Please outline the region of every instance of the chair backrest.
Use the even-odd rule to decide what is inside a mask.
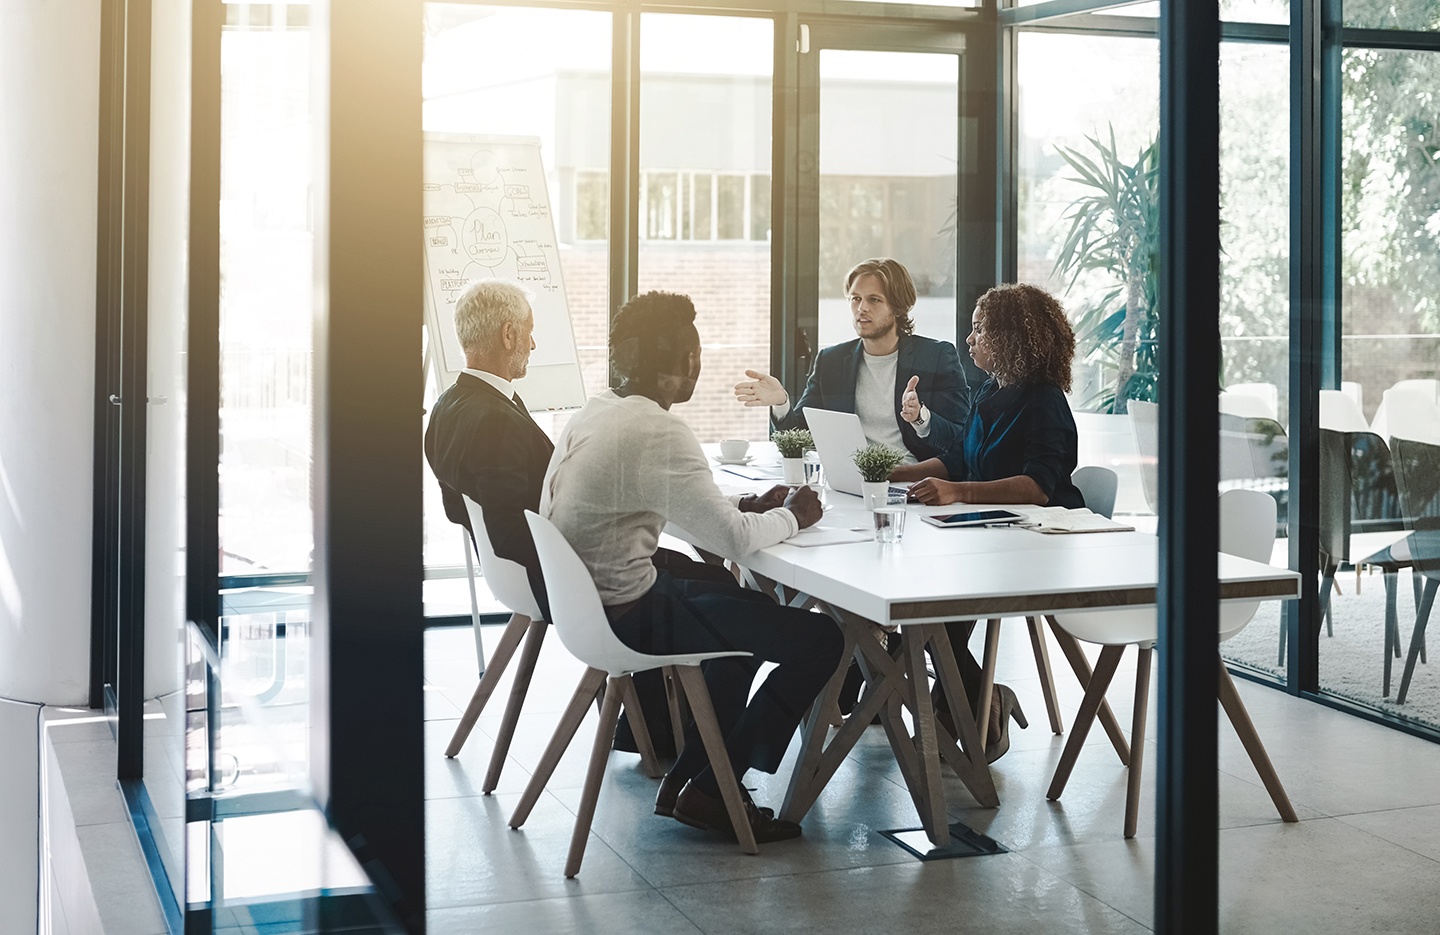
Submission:
[[[546,583],[551,613],[551,625],[568,651],[585,665],[616,675],[657,667],[653,658],[630,649],[613,632],[589,570],[556,526],[550,521],[527,510],[525,516],[530,528]]]
[[[1260,400],[1263,404],[1266,411],[1258,416],[1278,420],[1278,387],[1272,383],[1240,383],[1228,385],[1222,395],[1229,394],[1236,396],[1247,396]]]
[[[1341,391],[1331,390],[1320,390],[1320,406],[1319,425],[1322,430],[1331,430],[1339,432],[1368,432],[1370,428],[1358,403],[1349,395]]]
[[[1421,388],[1398,385],[1386,391],[1371,426],[1371,431],[1387,441],[1393,437],[1400,437],[1440,445],[1440,408],[1429,391]]]
[[[1434,405],[1440,405],[1440,380],[1434,379],[1411,379],[1398,381],[1391,388],[1409,392],[1416,392],[1427,397]]]
[[[1219,551],[1265,564],[1270,564],[1277,532],[1276,522],[1277,508],[1276,500],[1269,494],[1249,489],[1235,489],[1224,492],[1219,498],[1220,520]],[[1253,618],[1259,607],[1259,602],[1221,603],[1219,617],[1219,639],[1223,642],[1238,634]]]
[[[487,587],[495,598],[513,613],[521,614],[534,620],[544,618],[529,582],[526,569],[518,563],[496,555],[485,525],[483,508],[466,495],[464,502],[470,519],[482,571]]]
[[[1440,577],[1440,446],[1402,438],[1393,438],[1391,448],[1394,470],[1406,528],[1414,530],[1407,543],[1415,568],[1430,577]]]
[[[1262,418],[1277,419],[1278,414],[1276,408],[1266,398],[1248,393],[1227,390],[1220,392],[1218,403],[1220,412],[1250,418]]]
[[[1358,409],[1363,413],[1364,408],[1363,385],[1357,382],[1349,381],[1342,381],[1340,391],[1350,398]]]
[[[1072,482],[1080,491],[1088,509],[1107,518],[1112,518],[1118,484],[1117,473],[1106,467],[1090,465],[1078,469],[1072,476]]]
[[[1154,403],[1132,400],[1128,404],[1128,412],[1139,458],[1139,464],[1142,486],[1147,503],[1152,511],[1158,512],[1158,406]]]

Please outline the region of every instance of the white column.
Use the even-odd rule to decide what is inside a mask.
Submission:
[[[98,120],[100,0],[8,0],[0,6],[0,696],[56,704],[85,703],[89,664]]]

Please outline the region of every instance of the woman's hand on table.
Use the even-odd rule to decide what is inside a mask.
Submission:
[[[959,482],[953,482],[933,477],[929,477],[917,482],[911,487],[909,492],[912,497],[923,504],[933,506],[954,503],[962,500],[960,492],[963,485]]]

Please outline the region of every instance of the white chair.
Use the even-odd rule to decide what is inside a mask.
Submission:
[[[1328,390],[1321,390],[1319,396],[1320,409],[1319,428],[1340,432],[1369,432],[1370,428],[1358,403],[1348,394],[1342,391]]]
[[[1440,406],[1435,401],[1433,393],[1427,387],[1407,384],[1424,384],[1432,381],[1403,381],[1385,392],[1369,429],[1388,443],[1393,436],[1440,445]]]
[[[752,655],[738,651],[657,656],[639,653],[625,645],[613,632],[588,569],[552,522],[527,510],[527,517],[547,585],[553,626],[566,649],[589,667],[557,731],[552,747],[573,715],[576,727],[601,687],[605,688],[602,710],[565,869],[566,878],[574,877],[580,869],[622,701],[632,702],[635,696],[632,672],[672,666],[688,700],[741,848],[747,853],[759,853],[699,664],[720,657]],[[567,735],[546,770],[552,752],[549,748],[530,786],[539,778],[541,790],[547,777],[570,739]],[[522,800],[526,815],[535,802],[531,798],[528,805]],[[516,829],[525,818],[510,820]],[[633,724],[639,707],[631,707]]]
[[[1239,392],[1235,389],[1227,389],[1220,392],[1220,411],[1248,419],[1275,419],[1279,422],[1279,411],[1269,399],[1249,393]]]
[[[1052,624],[1081,640],[1102,645],[1090,683],[1046,797],[1054,801],[1062,794],[1098,708],[1126,647],[1133,644],[1139,648],[1132,729],[1124,834],[1129,839],[1136,833],[1152,655],[1158,629],[1156,610],[1151,608],[1064,614],[1049,618]],[[1276,503],[1270,495],[1256,491],[1239,489],[1225,492],[1220,498],[1220,551],[1268,564],[1276,535]],[[1219,698],[1284,822],[1294,822],[1298,820],[1222,660],[1219,664]],[[1218,639],[1220,643],[1238,634],[1254,616],[1259,603],[1221,603]]]
[[[466,495],[464,501],[469,517],[483,577],[491,593],[512,615],[444,754],[451,758],[458,756],[512,657],[523,635],[528,633],[483,787],[483,792],[488,795],[497,785],[544,638],[546,623],[533,593],[524,566],[495,554],[485,523],[482,507]]]
[[[1128,404],[1128,413],[1139,459],[1139,467],[1145,499],[1151,511],[1158,513],[1158,404],[1131,400]]]
[[[1252,418],[1261,417],[1278,421],[1278,388],[1273,383],[1242,383],[1229,385],[1221,394],[1220,411],[1227,412]],[[1247,397],[1253,400],[1258,400],[1263,408],[1255,411],[1236,411],[1226,408],[1227,397],[1242,407],[1254,406],[1238,398]]]
[[[1112,518],[1118,486],[1118,477],[1115,471],[1105,467],[1090,465],[1078,469],[1072,476],[1072,481],[1080,491],[1088,509],[1107,518]]]
[[[1363,392],[1363,385],[1357,382],[1349,381],[1342,381],[1340,391],[1350,398],[1354,403],[1356,408],[1363,412],[1364,407]]]

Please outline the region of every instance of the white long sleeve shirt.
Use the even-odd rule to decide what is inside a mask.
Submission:
[[[557,443],[542,488],[540,514],[553,521],[593,575],[603,605],[612,606],[638,599],[653,586],[657,573],[651,560],[666,522],[673,522],[694,536],[706,550],[734,559],[797,534],[800,525],[789,509],[777,508],[762,514],[741,512],[735,499],[726,498],[715,483],[709,463],[691,429],[680,418],[644,396],[621,397],[608,390],[590,399],[580,413],[570,419]]]

